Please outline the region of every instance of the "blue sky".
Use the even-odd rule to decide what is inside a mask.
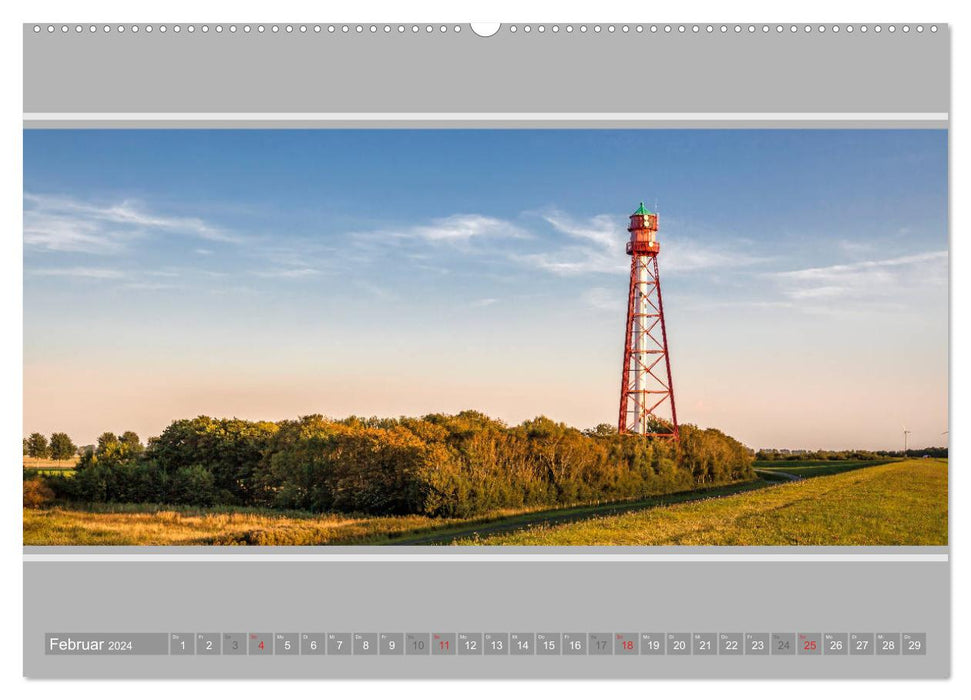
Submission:
[[[624,251],[626,218],[641,200],[660,210],[661,271],[679,415],[684,421],[719,427],[755,447],[897,447],[906,423],[913,444],[941,444],[947,425],[947,140],[946,131],[835,130],[535,130],[36,131],[24,132],[25,431],[65,429],[84,443],[106,429],[156,434],[173,418],[203,413],[277,419],[306,413],[392,415],[477,408],[513,423],[541,413],[583,427],[616,420],[628,261]]]

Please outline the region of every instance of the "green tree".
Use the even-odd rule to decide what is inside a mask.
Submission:
[[[28,456],[36,458],[45,458],[49,456],[49,450],[47,438],[43,435],[35,432],[30,435],[27,439],[27,452]]]
[[[277,430],[277,424],[266,422],[253,422],[237,419],[214,419],[203,415],[190,420],[179,420],[172,423],[156,438],[151,439],[144,455],[173,478],[182,467],[202,467],[213,475],[213,486],[218,494],[216,501],[221,504],[247,504],[253,501],[254,473],[263,457],[268,440]],[[190,480],[185,472],[183,481],[194,482],[198,475],[194,471]]]
[[[600,423],[594,428],[585,430],[584,434],[591,437],[608,437],[617,435],[618,431],[615,425],[606,423]]]
[[[178,468],[175,472],[171,480],[169,491],[171,501],[180,504],[207,506],[214,504],[217,496],[213,474],[202,465],[193,465]]]
[[[123,443],[112,433],[105,433],[99,437],[98,446],[94,451],[86,450],[81,455],[71,480],[75,498],[86,501],[103,502],[141,502],[156,500],[159,491],[153,471],[140,464],[138,460],[140,454],[132,445]]]
[[[140,453],[145,449],[137,433],[133,431],[125,431],[120,438],[120,442],[127,447],[134,453]]]
[[[96,453],[102,453],[104,452],[113,446],[119,443],[117,436],[111,432],[105,432],[100,435],[97,440]]]
[[[64,460],[72,458],[76,454],[77,448],[67,434],[62,432],[56,432],[51,435],[49,450],[50,458],[58,460]]]

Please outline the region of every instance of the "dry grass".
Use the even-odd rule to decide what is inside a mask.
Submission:
[[[219,512],[188,508],[120,505],[93,509],[55,508],[43,510],[24,509],[24,545],[279,545],[354,544],[366,539],[443,524],[442,521],[419,516],[383,517],[289,514],[253,509]]]

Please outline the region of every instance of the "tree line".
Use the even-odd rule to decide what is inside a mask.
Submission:
[[[56,432],[52,433],[49,440],[43,434],[36,432],[23,439],[23,455],[35,458],[65,460],[75,457],[78,453],[78,448],[67,434],[63,432]]]
[[[755,457],[757,461],[801,461],[805,460],[824,461],[833,461],[856,460],[862,461],[883,459],[895,457],[921,457],[925,455],[932,457],[946,458],[948,454],[948,447],[928,447],[930,448],[908,450],[905,452],[901,450],[842,450],[838,451],[828,450],[820,450],[796,452],[765,449],[759,450]]]
[[[381,419],[352,417],[338,421],[315,415],[277,422],[200,417],[175,421],[146,444],[107,433],[81,455],[74,476],[43,476],[57,498],[90,502],[142,502],[201,505],[228,505],[392,515],[401,514],[465,517],[491,510],[637,498],[755,478],[750,450],[718,430],[682,425],[680,443],[619,433],[607,424],[584,432],[541,416],[512,427],[472,410],[455,415],[433,414],[418,418]]]

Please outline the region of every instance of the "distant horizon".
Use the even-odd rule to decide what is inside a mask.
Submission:
[[[901,450],[904,424],[914,450],[934,446],[948,426],[947,132],[943,130],[24,130],[24,433],[64,431],[78,444],[90,444],[105,430],[157,436],[172,420],[202,415],[276,421],[305,415],[414,416],[474,409],[513,425],[540,415],[582,429],[616,421],[629,259],[624,250],[627,217],[641,202],[660,211],[660,268],[678,414],[682,422],[717,428],[754,449],[788,444],[811,450]]]

